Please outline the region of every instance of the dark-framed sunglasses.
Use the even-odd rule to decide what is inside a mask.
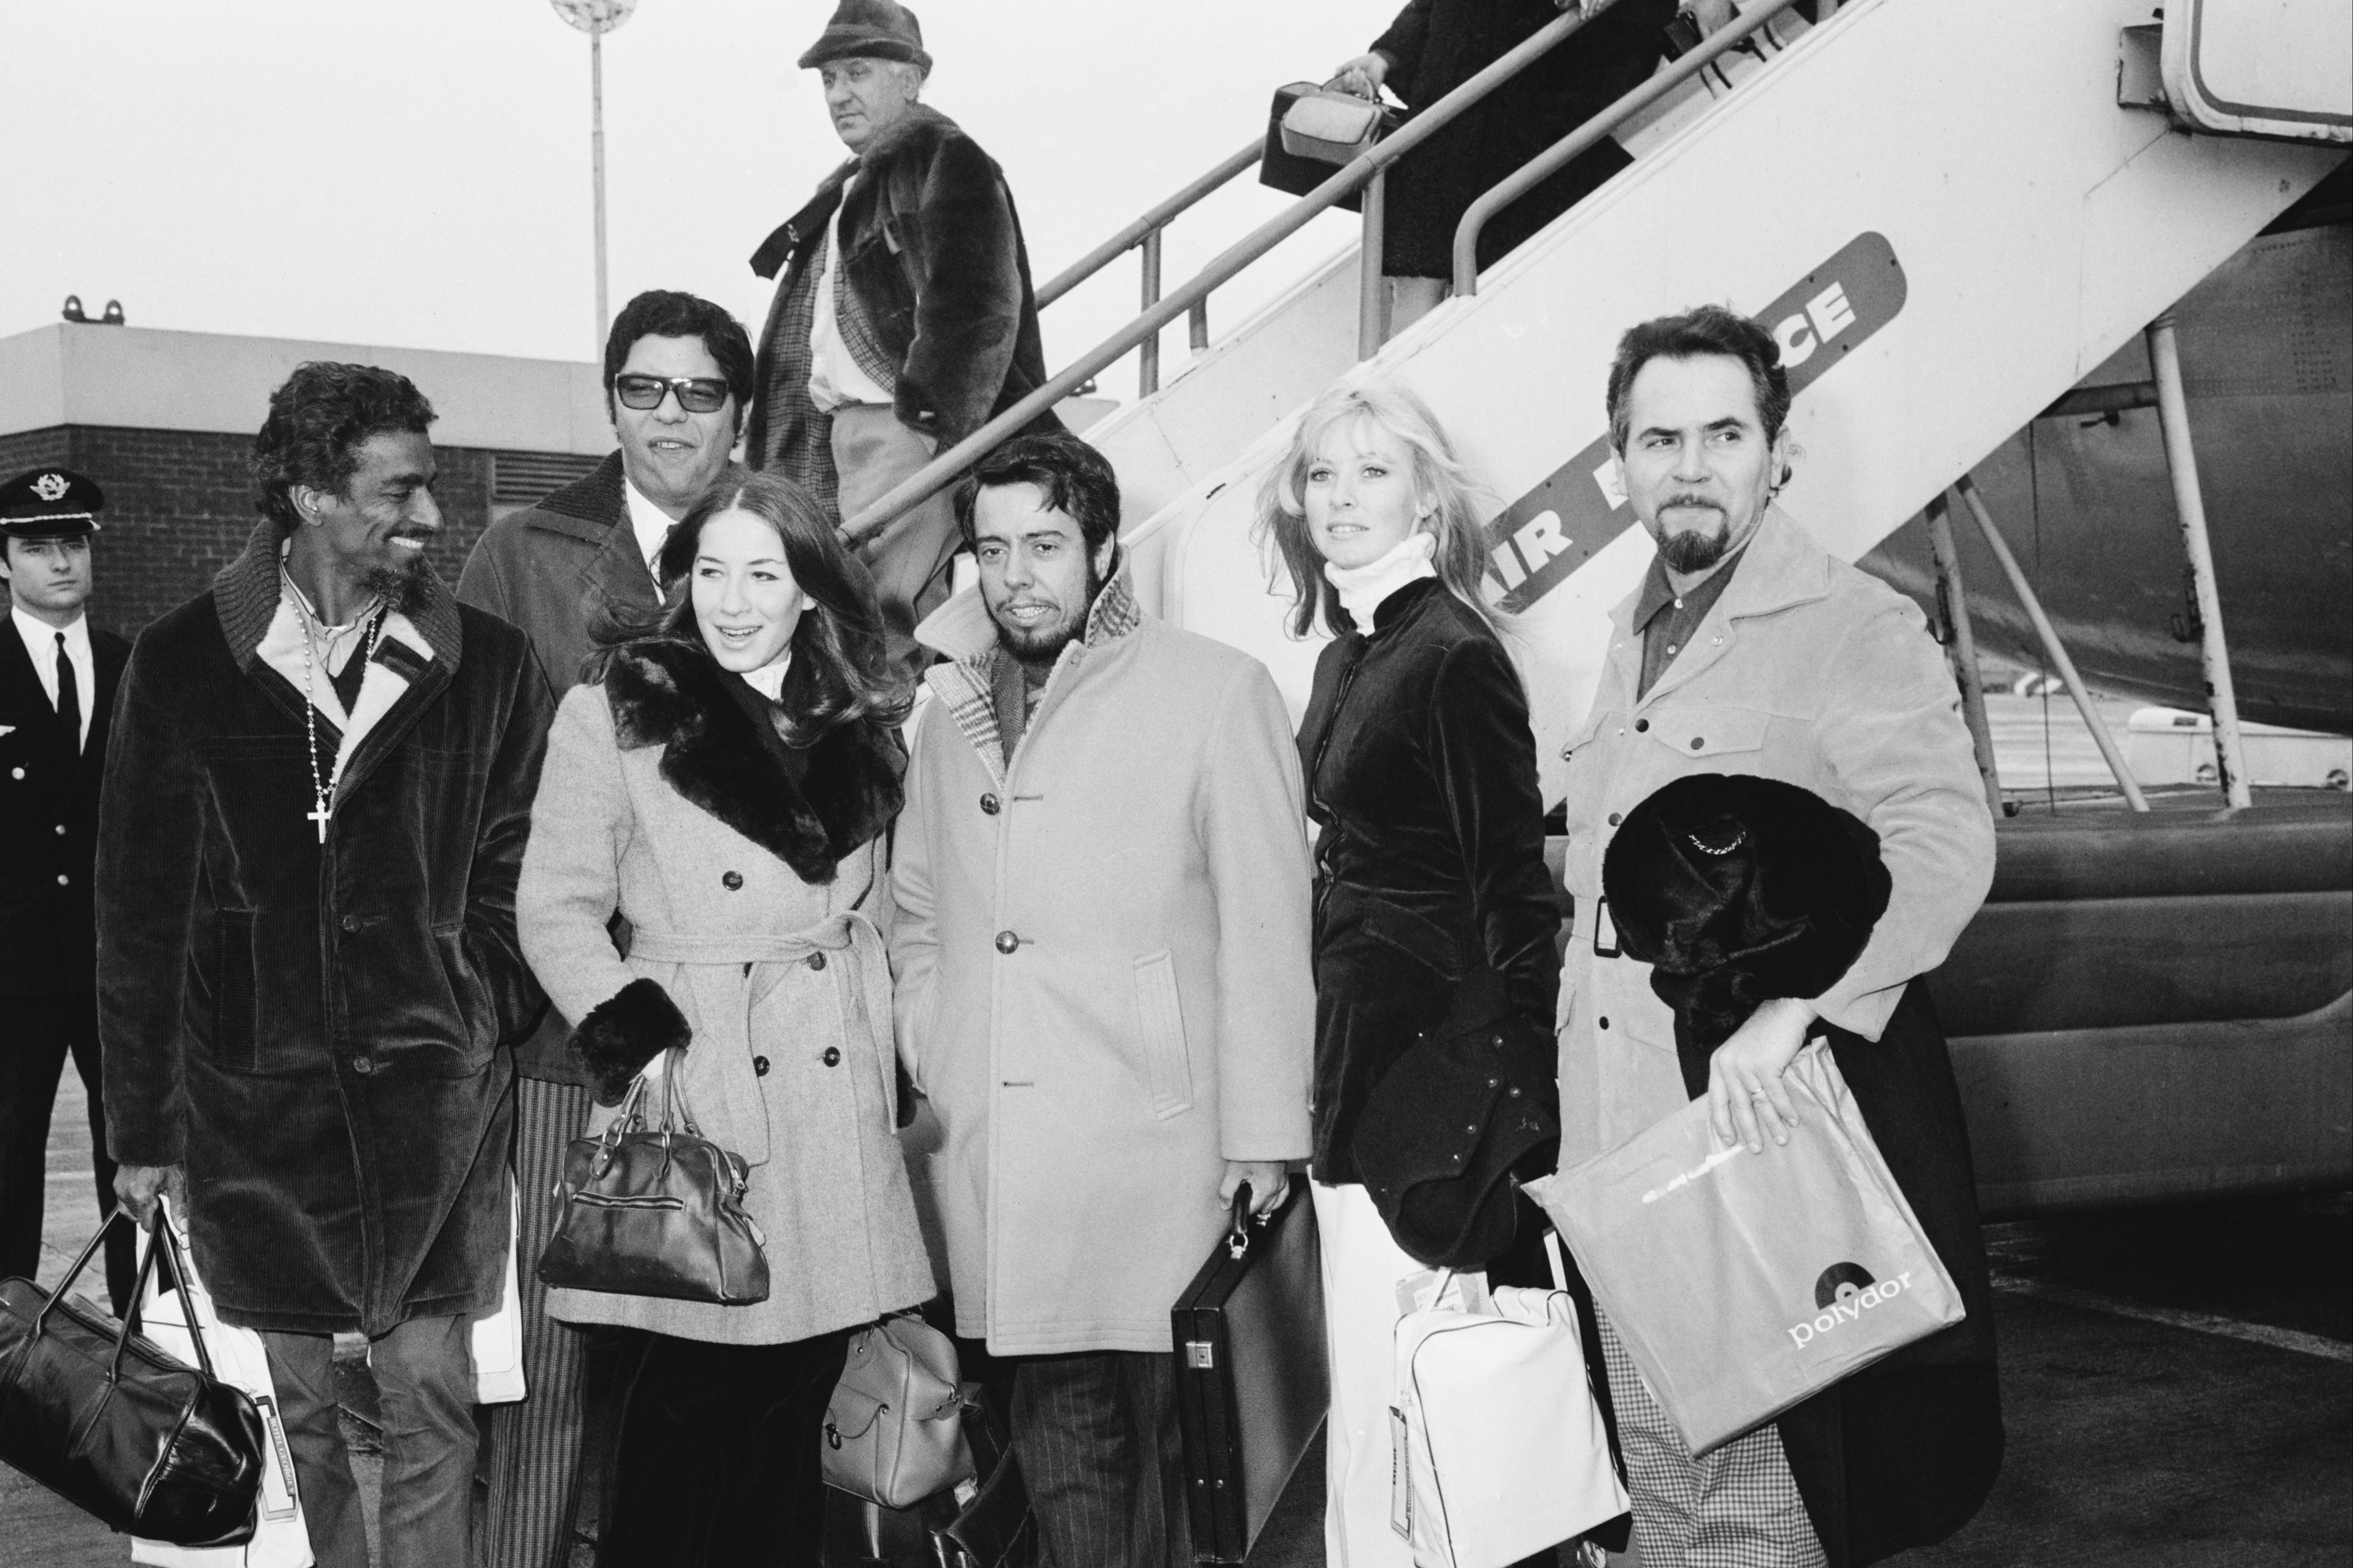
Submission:
[[[730,393],[725,380],[693,377],[664,377],[630,374],[617,376],[613,387],[621,405],[639,411],[657,409],[673,389],[683,410],[698,414],[714,413],[723,406]]]

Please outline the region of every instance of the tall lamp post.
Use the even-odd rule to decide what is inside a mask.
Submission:
[[[601,353],[609,327],[607,279],[604,133],[602,110],[601,37],[624,24],[634,11],[638,0],[550,0],[554,9],[565,22],[588,35],[591,41],[595,277],[596,321],[596,353]]]

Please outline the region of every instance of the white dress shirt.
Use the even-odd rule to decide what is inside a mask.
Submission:
[[[81,748],[86,749],[93,717],[96,685],[93,651],[86,616],[79,616],[68,627],[56,627],[12,604],[10,614],[54,710],[58,699],[58,635],[63,631],[66,656],[70,659],[75,673],[79,711]]]
[[[659,576],[656,567],[656,560],[675,521],[647,497],[630,481],[625,478],[625,493],[629,519],[641,558],[659,586]]]
[[[808,393],[817,410],[828,413],[850,404],[892,405],[894,398],[860,367],[841,334],[838,317],[836,276],[840,259],[839,223],[842,207],[847,205],[849,185],[845,185],[842,198],[830,219],[824,270],[818,280],[811,330],[811,367]]]

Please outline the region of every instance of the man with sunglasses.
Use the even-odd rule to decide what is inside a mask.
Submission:
[[[726,472],[754,377],[754,354],[744,328],[723,307],[684,292],[655,290],[633,298],[616,318],[605,350],[604,382],[619,448],[588,476],[491,525],[477,543],[460,577],[458,598],[510,620],[529,637],[557,700],[576,682],[599,634],[659,610],[662,595],[649,567],[673,523]],[[585,1415],[586,1336],[546,1317],[534,1268],[555,1216],[554,1192],[568,1142],[585,1124],[592,1099],[587,1079],[565,1047],[570,1027],[552,1007],[516,1054],[519,1098],[514,1153],[522,1207],[519,1237],[527,1400],[494,1407],[491,1419],[491,1489],[482,1536],[490,1568],[546,1568],[567,1562]]]
[[[916,100],[932,67],[914,13],[892,0],[841,0],[828,26],[797,63],[818,72],[833,129],[853,155],[753,255],[752,268],[764,279],[783,273],[761,341],[757,395],[747,429],[744,461],[754,469],[781,471],[849,521],[1047,379],[1026,250],[1010,192],[999,166],[951,120]],[[863,556],[873,572],[894,654],[917,669],[932,657],[913,641],[913,626],[948,595],[950,562],[961,541],[946,489],[901,516]],[[1029,428],[1060,427],[1050,412]]]

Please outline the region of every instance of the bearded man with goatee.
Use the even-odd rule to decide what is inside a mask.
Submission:
[[[983,461],[955,500],[958,521],[977,559],[986,618],[937,615],[925,629],[954,658],[926,672],[934,698],[913,743],[894,870],[894,1006],[902,1061],[937,1114],[944,1142],[918,1175],[944,1231],[958,1332],[1015,1361],[1010,1433],[1050,1563],[1190,1568],[1190,1549],[1167,1312],[1219,1235],[1242,1185],[1261,1213],[1282,1201],[1285,1163],[1306,1155],[1314,1007],[1301,776],[1284,706],[1265,668],[1234,648],[1153,621],[1138,605],[1116,542],[1120,495],[1109,464],[1078,437],[1058,431],[1017,438]]]
[[[1846,1568],[1941,1539],[1971,1516],[1991,1486],[2003,1451],[1989,1280],[1957,1088],[1926,983],[1990,887],[1995,837],[1952,677],[1915,605],[1830,553],[1773,501],[1791,475],[1788,384],[1770,331],[1726,310],[1708,306],[1627,331],[1607,382],[1611,435],[1626,496],[1658,552],[1641,588],[1613,610],[1609,648],[1587,724],[1567,748],[1564,884],[1575,901],[1562,985],[1559,1075],[1564,1168],[1619,1144],[1704,1094],[1720,1136],[1769,1160],[1797,1119],[1782,1074],[1809,1038],[1825,1038],[1907,1200],[1961,1291],[1967,1318],[1811,1397],[1734,1442],[1694,1457],[1636,1371],[1606,1312],[1597,1318],[1644,1563],[1720,1563],[1744,1568]],[[1800,786],[1868,825],[1893,887],[1886,909],[1847,973],[1818,996],[1766,1000],[1704,1059],[1680,1047],[1676,1013],[1651,987],[1652,968],[1622,952],[1603,893],[1603,863],[1622,821],[1665,784],[1693,774],[1750,774]]]
[[[366,1336],[387,1434],[380,1531],[385,1568],[465,1563],[476,1447],[470,1318],[499,1308],[510,1247],[511,1047],[543,1005],[516,939],[512,908],[552,699],[525,637],[502,620],[456,602],[423,559],[440,523],[428,403],[405,377],[371,366],[311,363],[275,392],[252,458],[261,524],[209,589],[146,628],[122,678],[100,807],[95,888],[107,1133],[121,1203],[143,1220],[167,1186],[190,1231],[196,1267],[224,1321],[260,1331],[292,1456],[312,1552],[322,1568],[365,1568],[370,1557],[333,1389],[334,1335]]]

